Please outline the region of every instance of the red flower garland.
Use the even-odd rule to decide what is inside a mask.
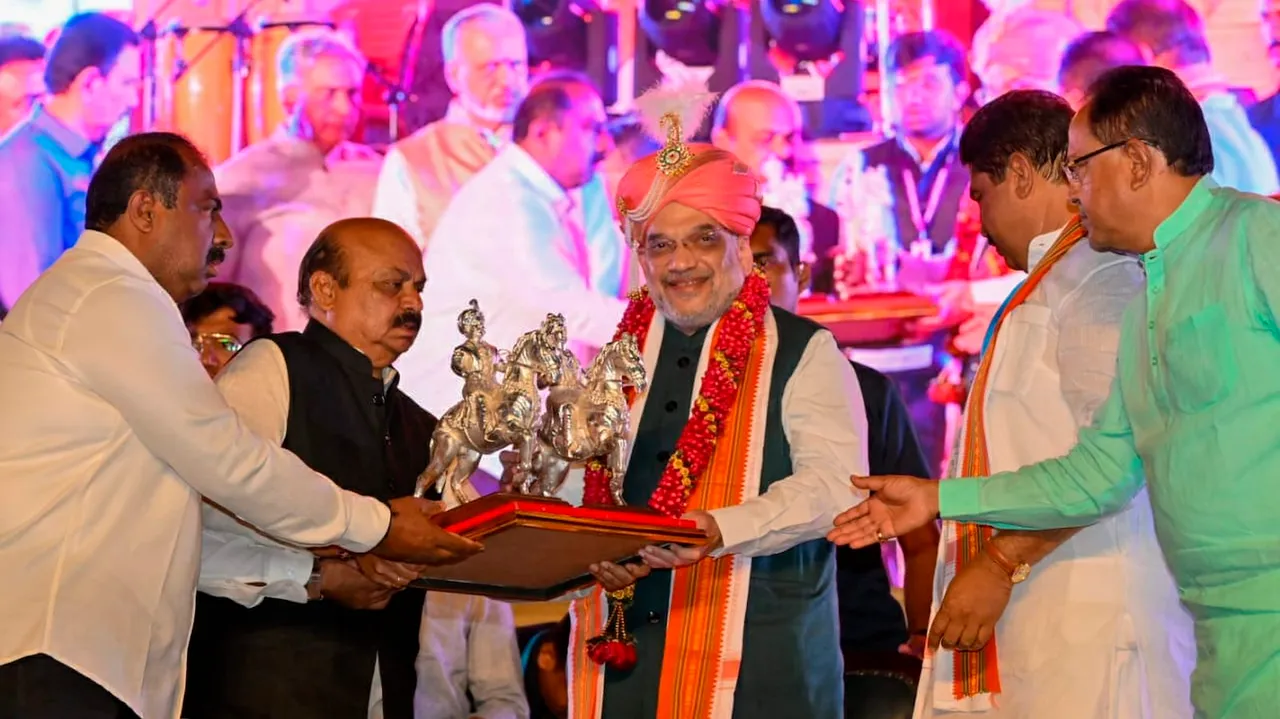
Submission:
[[[689,419],[649,501],[650,508],[670,517],[682,517],[702,474],[706,469],[737,399],[741,378],[745,373],[754,342],[762,333],[771,295],[766,277],[757,268],[747,277],[739,294],[719,322],[712,344],[709,362]],[[637,659],[635,640],[626,630],[625,611],[634,598],[634,587],[609,593],[609,610],[604,632],[588,641],[588,655],[593,661],[618,671],[627,671],[634,667]],[[656,310],[646,287],[632,294],[614,339],[631,333],[642,351]],[[588,461],[585,478],[584,505],[612,505],[613,499],[609,487],[612,473],[599,457]],[[628,393],[628,404],[636,398]]]
[[[753,344],[764,331],[764,321],[771,297],[769,285],[762,272],[755,270],[746,279],[738,296],[721,319],[714,336],[708,364],[690,417],[648,503],[651,508],[669,517],[677,518],[683,515],[700,478],[708,464],[737,399],[741,379],[745,372]],[[632,295],[615,336],[615,340],[626,334],[632,334],[642,349],[656,308],[645,287]],[[608,487],[612,473],[599,458],[588,461],[584,482],[584,505],[609,505],[614,503]]]

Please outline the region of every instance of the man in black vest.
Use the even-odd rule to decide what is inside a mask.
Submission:
[[[893,117],[893,135],[881,142],[856,151],[843,161],[833,178],[831,204],[844,216],[867,210],[857,203],[865,200],[864,185],[852,176],[863,170],[883,170],[889,186],[889,206],[884,208],[891,223],[889,233],[902,258],[897,276],[904,288],[914,292],[937,292],[956,253],[957,219],[963,198],[968,194],[969,173],[959,161],[957,147],[962,108],[969,94],[964,47],[950,35],[937,31],[907,33],[895,39],[888,49],[886,75]],[[946,408],[928,397],[929,384],[942,368],[944,332],[967,317],[962,299],[949,292],[938,298],[943,305],[937,319],[920,322],[921,331],[899,346],[858,348],[855,358],[891,376],[902,390],[934,476],[939,473],[946,448]]]
[[[188,690],[184,716],[193,719],[366,719],[372,694],[381,696],[384,717],[411,719],[423,592],[404,588],[419,568],[365,557],[316,556],[248,534],[231,517],[207,507],[204,559],[189,659]],[[303,332],[278,334],[251,343],[219,374],[219,389],[253,431],[278,442],[346,488],[384,500],[412,494],[416,478],[425,467],[436,419],[399,391],[392,362],[412,344],[419,329],[424,278],[421,255],[412,239],[396,225],[382,220],[353,219],[336,222],[323,231],[302,259],[297,296],[312,318]]]
[[[836,553],[841,648],[846,662],[845,719],[879,719],[909,715],[913,708],[914,688],[919,672],[930,615],[939,533],[937,524],[929,524],[899,538],[906,562],[904,587],[906,614],[893,596],[879,546],[855,550],[838,546]],[[869,466],[874,474],[877,467],[893,468],[894,473],[927,478],[930,473],[903,400],[889,378],[873,368],[853,362],[867,414]],[[753,257],[770,281],[773,304],[793,312],[810,278],[810,268],[799,260],[799,234],[792,217],[779,210],[765,206],[751,238]]]

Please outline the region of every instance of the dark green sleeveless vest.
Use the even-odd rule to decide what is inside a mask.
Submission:
[[[840,652],[833,547],[821,538],[773,556],[754,558],[750,578],[741,669],[734,699],[734,719],[841,719],[843,712],[843,665]],[[625,500],[631,505],[645,506],[689,416],[698,360],[707,334],[706,329],[690,337],[670,326],[664,332],[659,357],[636,436],[626,479]],[[671,572],[657,570],[636,585],[636,598],[625,619],[638,644],[638,665],[629,672],[606,671],[603,719],[655,719],[671,586]],[[790,450],[782,425],[782,395],[818,325],[774,307],[779,339],[769,394],[760,492],[792,474]]]

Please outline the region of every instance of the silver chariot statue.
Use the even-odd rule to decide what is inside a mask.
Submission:
[[[561,488],[572,464],[603,457],[614,474],[611,492],[616,503],[622,504],[622,480],[629,451],[629,411],[625,388],[643,392],[648,380],[636,338],[627,334],[603,347],[584,371],[569,346],[563,315],[548,314],[540,327],[523,334],[509,352],[501,352],[486,341],[484,316],[474,298],[458,318],[458,330],[466,339],[452,351],[451,370],[464,380],[461,400],[444,413],[433,435],[429,465],[419,479],[415,495],[420,497],[433,485],[449,500],[464,502],[476,498],[468,483],[482,456],[511,447],[519,456],[500,491],[553,498]]]

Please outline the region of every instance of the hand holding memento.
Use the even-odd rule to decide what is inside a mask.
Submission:
[[[606,592],[616,592],[631,586],[651,573],[651,568],[643,562],[631,562],[619,564],[604,562],[590,565],[589,570]]]
[[[397,590],[389,589],[371,580],[363,574],[353,560],[326,559],[320,562],[320,584],[316,598],[330,600],[350,609],[375,610],[384,608]]]
[[[435,566],[457,563],[483,550],[481,544],[441,529],[431,518],[441,510],[439,503],[411,497],[391,500],[388,504],[391,510],[391,521],[387,532],[382,541],[369,553],[390,560]]]
[[[425,565],[397,562],[386,560],[370,554],[363,554],[355,557],[355,561],[361,572],[373,582],[388,589],[397,590],[402,589],[421,575]]]

